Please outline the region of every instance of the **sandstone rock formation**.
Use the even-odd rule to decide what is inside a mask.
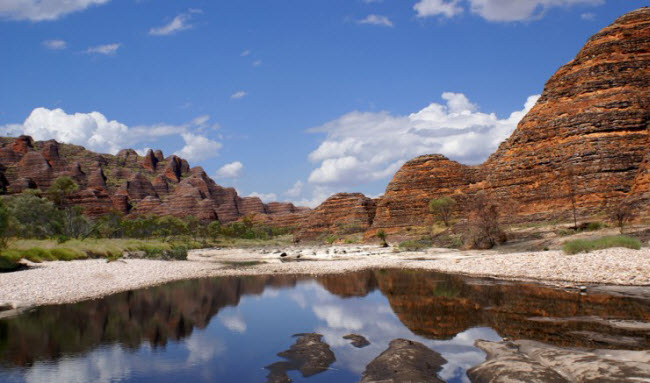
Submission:
[[[240,198],[235,189],[219,186],[199,167],[191,168],[187,161],[174,155],[165,158],[162,152],[149,150],[143,158],[132,149],[121,150],[116,156],[91,152],[79,146],[59,143],[55,141],[35,142],[28,135],[15,138],[0,138],[0,191],[7,193],[20,193],[26,189],[47,189],[57,177],[68,176],[74,179],[81,189],[70,198],[84,209],[84,215],[95,217],[115,211],[134,216],[149,214],[172,215],[183,218],[192,214],[202,221],[218,220],[223,223],[233,222],[246,215],[253,214],[260,216],[260,221],[271,221],[278,226],[287,225],[292,222],[295,215],[303,210],[287,203],[273,203],[266,205],[256,198]]]
[[[367,239],[381,229],[388,233],[403,233],[411,227],[431,225],[434,218],[427,208],[430,199],[448,196],[456,200],[456,214],[464,217],[476,192],[483,191],[492,200],[509,208],[508,219],[515,221],[534,221],[544,219],[567,219],[571,213],[574,200],[579,217],[589,218],[597,214],[607,214],[623,201],[630,201],[638,216],[650,217],[650,184],[648,172],[650,141],[650,15],[650,8],[642,8],[624,15],[589,39],[577,56],[557,71],[549,80],[535,106],[520,122],[510,137],[481,165],[467,166],[438,155],[420,156],[405,163],[387,186],[384,196],[377,200],[375,214],[368,207],[363,215],[369,217],[370,229],[364,234]],[[335,228],[354,222],[366,221],[350,210],[351,203],[335,196],[309,214],[300,235],[307,240],[338,232]]]
[[[650,379],[649,351],[580,350],[576,349],[567,349],[551,346],[537,342],[524,340],[498,343],[478,340],[475,345],[487,352],[487,361],[470,369],[467,373],[472,382],[480,383],[485,382],[537,382],[541,383],[552,382],[562,383],[567,382],[631,382]]]
[[[363,232],[370,227],[374,219],[376,207],[375,201],[367,197],[360,193],[339,193],[329,198],[314,210],[310,212],[302,223],[298,236],[301,239],[315,239],[320,236],[331,234],[347,234],[359,232]]]
[[[576,57],[557,71],[549,80],[535,106],[521,121],[511,136],[481,165],[472,167],[462,165],[438,155],[422,156],[407,162],[395,175],[377,206],[376,217],[372,224],[373,232],[380,229],[390,232],[400,231],[403,227],[429,225],[432,219],[426,204],[432,198],[450,196],[458,201],[457,207],[462,215],[468,200],[480,189],[501,203],[516,208],[512,219],[526,221],[553,218],[567,218],[571,210],[571,200],[575,199],[579,216],[586,217],[607,212],[627,197],[635,202],[637,212],[649,212],[647,154],[650,148],[650,22],[650,8],[642,8],[621,17],[588,40]]]

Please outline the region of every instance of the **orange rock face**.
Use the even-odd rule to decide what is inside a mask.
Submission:
[[[459,199],[469,190],[470,186],[478,182],[481,177],[478,169],[452,161],[441,155],[424,155],[409,161],[397,172],[388,186],[384,195],[377,204],[377,212],[373,223],[374,227],[391,227],[420,226],[432,223],[432,215],[428,213],[428,203],[431,199],[451,195]]]
[[[367,197],[360,193],[340,193],[330,197],[314,210],[310,212],[302,222],[297,237],[302,240],[311,240],[323,235],[334,234],[349,234],[359,232],[363,232],[371,227],[375,214],[376,206],[375,201]]]
[[[460,210],[465,209],[466,198],[481,189],[505,205],[516,206],[515,219],[525,221],[553,218],[568,218],[571,210],[571,200],[575,199],[579,216],[586,217],[605,212],[626,198],[634,199],[638,211],[649,211],[647,157],[650,145],[650,8],[643,8],[623,16],[589,39],[576,58],[559,69],[547,83],[541,96],[534,107],[522,120],[514,132],[485,163],[476,167],[468,167],[435,155],[419,157],[406,163],[396,174],[378,204],[373,229],[384,228],[397,231],[404,226],[430,224],[432,217],[428,212],[427,201],[446,195],[456,199]]]
[[[273,224],[277,226],[290,223],[292,214],[298,214],[299,209],[291,204],[282,203],[274,204],[269,208],[257,198],[240,198],[234,188],[225,188],[217,184],[199,167],[191,168],[187,161],[174,155],[164,159],[161,151],[149,151],[143,158],[131,149],[122,150],[115,156],[91,152],[79,146],[58,143],[53,140],[35,143],[30,137],[22,136],[17,138],[0,138],[0,191],[7,193],[20,193],[26,189],[37,189],[46,190],[58,176],[71,176],[79,186],[79,192],[72,196],[72,202],[83,207],[85,216],[95,217],[115,211],[134,216],[151,214],[176,216],[182,218],[192,215],[203,221],[218,220],[223,223],[233,222],[248,214],[267,216],[267,212],[271,212]]]

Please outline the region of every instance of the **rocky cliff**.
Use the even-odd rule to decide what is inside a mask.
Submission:
[[[308,214],[301,223],[300,228],[297,234],[298,238],[310,240],[326,235],[337,235],[363,232],[370,228],[375,216],[376,206],[376,202],[360,193],[339,193],[330,197],[319,206]]]
[[[422,156],[407,162],[395,175],[378,204],[373,229],[383,228],[389,231],[398,231],[403,227],[430,224],[433,217],[428,213],[427,202],[433,198],[449,195],[458,202],[457,207],[462,211],[473,194],[481,190],[506,205],[516,206],[514,219],[529,221],[552,218],[567,218],[574,198],[580,216],[587,217],[602,214],[622,201],[634,202],[637,213],[650,212],[649,179],[648,171],[650,139],[650,8],[643,8],[618,18],[615,22],[590,38],[575,58],[561,68],[550,78],[534,108],[524,117],[510,137],[481,165],[474,167],[465,166],[438,155]]]
[[[223,223],[233,222],[246,215],[261,214],[268,220],[287,224],[296,219],[296,213],[304,214],[305,209],[296,207],[289,203],[276,203],[264,204],[259,198],[238,196],[235,188],[226,188],[216,184],[201,167],[191,168],[187,161],[174,155],[165,158],[161,150],[149,151],[143,156],[128,148],[114,155],[93,153],[80,146],[59,143],[53,140],[41,142],[26,136],[15,138],[0,138],[0,191],[14,195],[28,189],[46,190],[58,176],[70,176],[79,184],[79,191],[72,196],[73,202],[82,206],[87,217],[96,217],[115,210],[132,216],[151,214],[185,217],[191,214],[204,221],[217,219]]]

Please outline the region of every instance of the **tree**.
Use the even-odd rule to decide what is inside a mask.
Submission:
[[[622,201],[614,206],[610,214],[612,220],[616,223],[619,228],[621,234],[623,234],[625,224],[634,219],[634,212],[631,204],[625,201]]]
[[[379,230],[376,235],[380,240],[380,247],[384,247],[384,248],[389,246],[386,239],[387,237],[387,236],[384,230]]]
[[[56,209],[55,205],[49,200],[38,197],[36,193],[28,191],[18,195],[7,198],[6,203],[9,215],[10,222],[9,223],[10,235],[26,238],[45,238],[63,234],[64,230],[64,222],[62,212]]]
[[[50,200],[59,208],[63,208],[69,205],[69,198],[72,194],[78,190],[78,186],[71,177],[66,176],[62,176],[57,178],[47,191],[47,195]]]
[[[190,235],[194,241],[196,241],[198,236],[201,234],[201,224],[199,220],[194,216],[189,216],[185,217],[185,222],[187,226],[187,230]]]
[[[214,220],[216,221],[212,221],[207,227],[207,230],[210,237],[216,242],[218,237],[221,233],[221,228],[222,230],[221,224],[218,220]]]
[[[73,206],[70,202],[70,198],[79,188],[72,178],[66,176],[62,176],[57,178],[48,190],[46,194],[51,201],[55,204],[57,208],[63,212],[64,224],[64,234],[71,237],[76,237],[82,234],[88,229],[89,225],[82,214],[82,208],[78,206]]]
[[[9,211],[5,204],[3,200],[0,200],[0,249],[3,249],[7,247],[8,240],[10,232],[9,223],[10,225]]]
[[[444,223],[446,227],[450,227],[450,222],[453,216],[453,211],[456,204],[456,201],[450,197],[446,196],[444,197],[435,199],[435,198],[429,201],[429,211],[433,214],[438,216],[440,220]]]
[[[481,191],[475,195],[472,201],[470,201],[465,238],[466,245],[471,248],[482,249],[488,249],[493,247],[498,244],[504,243],[507,239],[505,232],[501,229],[500,222],[500,206],[489,196],[485,192]]]

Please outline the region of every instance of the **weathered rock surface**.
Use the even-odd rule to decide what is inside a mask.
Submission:
[[[456,199],[462,199],[470,186],[480,181],[481,177],[479,170],[475,167],[470,167],[448,159],[441,155],[424,155],[409,161],[397,172],[387,187],[386,192],[377,205],[377,212],[373,223],[373,227],[399,227],[428,225],[432,223],[433,216],[427,212],[430,199],[453,195]]]
[[[20,193],[26,189],[47,189],[58,176],[71,176],[79,186],[79,192],[71,197],[74,203],[81,205],[84,209],[84,214],[90,217],[96,217],[116,210],[124,214],[141,215],[147,214],[172,215],[183,218],[191,214],[204,221],[219,219],[223,223],[233,222],[248,214],[256,214],[278,226],[291,223],[291,216],[304,211],[288,203],[272,203],[270,209],[258,199],[239,197],[235,189],[219,186],[199,167],[191,168],[187,161],[174,155],[165,159],[161,151],[148,151],[143,158],[132,149],[123,149],[116,155],[100,154],[89,151],[79,146],[59,143],[53,140],[35,143],[30,136],[22,136],[17,138],[0,138],[0,191],[8,193]]]
[[[491,382],[540,382],[631,382],[644,381],[650,379],[650,351],[627,351],[560,348],[533,341],[522,340],[511,342],[491,342],[479,340],[475,344],[488,354],[485,362],[468,370],[468,376],[474,383]]]
[[[373,230],[400,231],[403,227],[429,225],[432,218],[427,209],[429,199],[447,196],[457,199],[457,207],[461,212],[466,208],[465,201],[480,189],[499,201],[517,208],[513,219],[524,221],[568,217],[571,209],[571,198],[575,198],[579,215],[585,217],[606,212],[627,198],[634,201],[638,212],[650,211],[648,192],[647,154],[650,146],[650,30],[650,8],[646,7],[626,14],[590,38],[576,57],[557,71],[549,80],[535,106],[521,121],[514,132],[483,164],[474,167],[464,166],[438,155],[422,156],[407,162],[395,175],[378,204]]]
[[[277,362],[265,367],[270,371],[267,377],[267,382],[291,382],[286,371],[295,370],[299,370],[303,377],[309,377],[327,370],[331,364],[336,361],[335,355],[327,344],[322,341],[322,334],[311,333],[309,334],[296,334],[296,342],[287,350],[276,354],[288,360],[286,361]]]
[[[436,375],[447,361],[438,353],[418,342],[402,339],[395,339],[389,343],[389,348],[367,365],[360,382],[363,383],[387,383],[410,382],[416,383],[433,382],[445,382]]]
[[[367,197],[360,193],[340,193],[330,197],[314,210],[312,210],[301,224],[301,228],[298,234],[298,238],[303,239],[315,239],[320,236],[331,234],[349,234],[359,232],[363,232],[370,228],[374,218],[376,208],[375,201]]]
[[[362,348],[367,346],[371,344],[370,343],[364,336],[356,334],[350,334],[343,336],[343,339],[350,340],[352,345],[357,348]]]

